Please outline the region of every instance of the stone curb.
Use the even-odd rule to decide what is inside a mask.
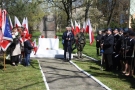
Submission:
[[[83,56],[88,58],[94,61],[99,61],[91,57],[84,54],[82,54]],[[77,52],[76,54],[73,54],[73,56],[77,56]]]
[[[50,90],[49,87],[49,86],[46,80],[45,74],[44,74],[40,64],[38,59],[39,66],[43,79],[44,82],[46,87],[46,90]]]
[[[98,83],[103,87],[108,90],[112,90],[110,88],[105,85],[100,81],[93,76],[87,72],[83,70],[74,63],[71,61],[69,62],[77,68],[77,69],[85,74],[89,77],[96,81]]]

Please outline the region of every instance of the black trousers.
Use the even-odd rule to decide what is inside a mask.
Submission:
[[[113,65],[112,58],[112,54],[104,54],[105,64],[105,65],[106,70],[110,70],[114,67],[112,67]]]
[[[11,62],[14,63],[18,64],[19,62],[19,55],[15,55],[17,56],[11,56]]]
[[[121,70],[120,57],[121,56],[117,53],[114,53],[113,56],[113,69],[116,70]]]
[[[69,54],[69,60],[71,60],[72,47],[71,45],[67,46],[68,45],[64,46],[64,59],[68,58],[66,56],[66,52],[70,53]]]

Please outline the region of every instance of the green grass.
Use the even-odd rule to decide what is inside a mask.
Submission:
[[[98,79],[103,83],[113,90],[135,90],[135,78],[130,78],[126,77],[123,75],[121,74],[123,73],[116,71],[118,72],[109,72],[100,70],[100,59],[101,57],[96,55],[96,49],[95,42],[91,45],[89,44],[88,35],[86,35],[87,39],[87,42],[85,47],[84,48],[83,53],[98,60],[96,63],[96,61],[86,60],[73,60],[73,62],[75,62],[78,66],[92,75]],[[59,37],[60,39],[62,35],[62,33],[57,33],[57,34]],[[61,39],[60,40],[60,48],[61,46]],[[73,53],[76,53],[76,50],[74,50]]]
[[[86,71],[95,77],[103,83],[113,90],[135,90],[135,78],[128,78],[123,75],[119,72],[108,72],[100,70],[100,62],[97,62],[88,60],[84,61],[74,60],[73,62],[75,63],[84,70]]]
[[[0,64],[1,68],[0,66],[1,70],[0,68],[0,90],[46,90],[45,87],[44,81],[43,81],[41,73],[39,68],[39,64],[38,64],[37,60],[32,60],[31,62],[31,66],[25,67],[22,65],[16,66],[12,66],[8,63],[11,61],[7,60],[6,61],[6,69],[7,70],[3,71],[2,62]]]

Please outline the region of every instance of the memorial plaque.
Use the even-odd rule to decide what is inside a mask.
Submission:
[[[56,34],[56,21],[54,15],[50,14],[50,15],[44,17],[44,25],[45,37],[48,38],[54,38]]]

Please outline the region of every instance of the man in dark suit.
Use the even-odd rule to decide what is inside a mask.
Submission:
[[[104,54],[104,56],[106,67],[105,67],[107,71],[113,70],[112,69],[113,64],[112,60],[113,48],[114,40],[114,36],[112,35],[112,31],[109,27],[106,32],[107,34],[104,39],[104,43],[100,45],[103,46]]]
[[[30,55],[31,51],[33,48],[29,40],[30,40],[30,35],[26,35],[25,38],[24,44],[24,48],[25,60],[25,66],[29,66],[30,64]]]
[[[68,59],[71,60],[72,46],[72,41],[74,40],[74,36],[71,30],[71,27],[66,27],[66,31],[64,32],[62,37],[64,50],[64,60],[66,60],[66,58],[70,58]],[[66,52],[70,53],[69,54],[69,57],[66,56]]]

